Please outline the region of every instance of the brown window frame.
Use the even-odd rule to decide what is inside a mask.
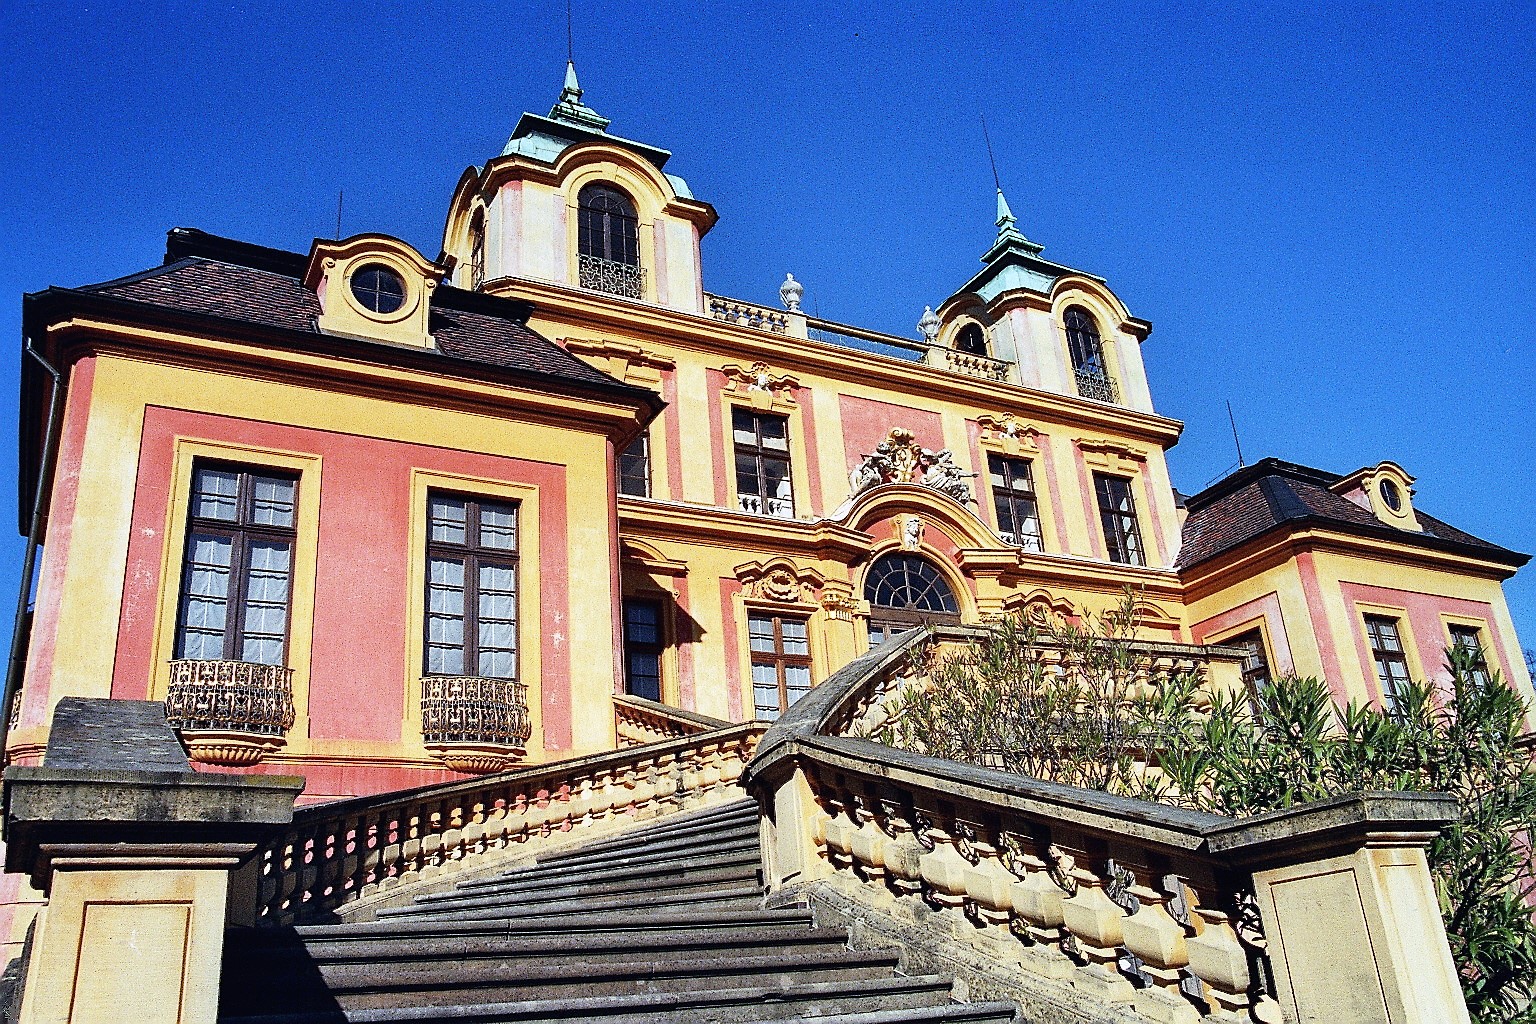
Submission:
[[[1093,473],[1093,484],[1108,561],[1123,564],[1145,566],[1147,562],[1145,539],[1140,528],[1133,478],[1111,474]],[[1124,485],[1124,496],[1129,509],[1115,508],[1114,496],[1107,491],[1115,484]]]
[[[622,645],[624,657],[625,693],[659,702],[663,701],[664,685],[664,673],[663,659],[667,646],[666,637],[665,608],[662,600],[654,596],[637,595],[623,598],[621,603],[622,625]],[[632,652],[653,655],[656,660],[656,696],[636,692],[635,679],[630,658]],[[654,609],[656,638],[654,642],[633,641],[630,629],[630,607],[644,606]]]
[[[631,496],[648,497],[652,496],[652,463],[650,437],[650,431],[646,430],[637,436],[624,451],[620,453],[618,460],[618,485],[620,494]],[[636,462],[643,467],[643,474],[636,474],[628,471],[628,467]],[[638,454],[634,451],[638,445],[640,449]],[[631,488],[638,484],[638,489]]]
[[[1399,619],[1388,615],[1367,614],[1363,616],[1368,646],[1371,651],[1381,692],[1382,703],[1389,712],[1396,712],[1401,694],[1392,678],[1391,666],[1400,666],[1402,673],[1401,684],[1404,688],[1411,682],[1411,678]],[[1388,647],[1383,627],[1390,627],[1391,639],[1397,646],[1395,651]]]
[[[633,198],[609,182],[592,182],[583,187],[578,194],[578,254],[636,267],[641,266],[638,216]],[[604,200],[604,205],[598,206],[598,199]]]
[[[250,554],[253,541],[288,542],[289,562],[281,657],[276,664],[286,666],[290,647],[293,604],[294,560],[296,556],[300,474],[292,471],[213,460],[194,459],[188,497],[188,509],[173,647],[175,659],[186,659],[186,623],[193,566],[191,561],[193,536],[200,534],[219,536],[230,541],[231,549],[221,660],[241,662],[246,633],[244,624],[251,568]],[[196,516],[198,472],[206,470],[236,474],[236,520]],[[290,481],[293,485],[292,514],[293,526],[285,527],[254,523],[255,479]]]
[[[425,676],[521,680],[522,576],[520,562],[523,529],[521,503],[517,501],[434,488],[427,492],[427,538],[425,554],[425,577],[423,582],[422,671]],[[486,565],[509,567],[513,570],[513,634],[515,644],[512,675],[484,677],[479,671],[480,642],[479,625],[480,569]],[[434,558],[462,559],[464,563],[463,608],[463,638],[461,669],[458,673],[432,671],[430,665],[433,646],[430,630],[432,617],[431,600],[432,583],[431,568]],[[431,507],[434,497],[465,501],[465,541],[462,545],[444,541],[433,541],[431,534]],[[485,504],[513,509],[515,546],[510,549],[483,546],[480,541],[480,518]]]
[[[485,265],[486,223],[483,214],[477,214],[472,222],[470,230],[469,279],[469,290],[478,290],[483,286],[485,279]]]
[[[1242,679],[1250,694],[1256,695],[1274,680],[1262,629],[1255,628],[1219,642],[1221,646],[1244,648],[1248,653],[1244,657],[1241,670]]]
[[[1473,670],[1473,683],[1480,689],[1484,689],[1491,685],[1492,680],[1487,658],[1487,648],[1483,641],[1483,628],[1457,623],[1451,623],[1448,627],[1451,638],[1451,648],[1469,649],[1476,655]],[[1464,642],[1469,636],[1472,642],[1468,644]]]
[[[732,462],[731,470],[737,482],[737,506],[740,510],[779,519],[795,519],[795,510],[789,417],[781,414],[759,412],[742,406],[733,406],[731,410]],[[764,466],[769,461],[783,464],[784,478],[789,484],[789,496],[783,499],[767,494],[769,481]],[[784,425],[784,452],[763,446],[762,424],[770,419],[780,422]],[[741,476],[736,463],[743,455],[754,460],[756,491],[743,491],[740,486]],[[751,418],[754,443],[749,444],[735,439],[739,431],[738,420],[742,417]],[[760,507],[756,510],[745,508],[747,498],[756,498]],[[786,507],[779,512],[770,511],[770,503],[784,503]]]
[[[1031,460],[987,453],[988,479],[992,489],[994,512],[1000,533],[1014,538],[1008,542],[1022,549],[1037,552],[1044,552],[1043,533],[1039,512],[1039,501],[1034,485]],[[1017,528],[1024,522],[1033,522],[1034,532],[1028,535]],[[1020,540],[1021,536],[1033,536],[1033,546]],[[1020,516],[1020,508],[1027,506],[1028,514]],[[1021,477],[1025,486],[1021,490],[1017,485]],[[996,479],[999,475],[1004,479],[1000,486]]]
[[[811,668],[809,616],[762,609],[748,609],[748,645],[749,662],[753,668],[772,665],[775,670],[779,707],[775,717],[788,710],[789,704],[786,666],[805,667],[809,690],[815,686]],[[805,626],[805,655],[791,654],[784,649],[783,626],[787,620]],[[771,653],[752,650],[752,622],[765,620],[772,622],[774,649]],[[753,689],[754,719],[759,714],[759,706],[756,702],[757,684],[754,671],[751,680]]]

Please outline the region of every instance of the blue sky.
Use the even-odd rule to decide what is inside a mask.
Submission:
[[[1188,424],[1170,460],[1179,487],[1196,491],[1236,462],[1224,403],[1233,402],[1248,459],[1270,454],[1343,473],[1391,457],[1418,478],[1418,506],[1471,532],[1522,551],[1536,552],[1536,284],[1529,244],[1536,211],[1536,5],[1252,6],[1200,14],[1186,5],[911,4],[832,7],[618,2],[576,5],[576,56],[587,98],[623,134],[673,150],[670,166],[722,215],[704,244],[706,288],[766,302],[787,270],[807,284],[806,306],[825,316],[909,336],[925,302],[936,304],[973,273],[992,235],[993,191],[978,116],[987,115],[1004,185],[1022,229],[1053,259],[1101,275],[1155,330],[1143,348],[1159,410]],[[557,95],[565,55],[564,6],[555,3],[310,5],[162,4],[83,6],[10,2],[0,8],[0,332],[0,421],[12,438],[21,293],[98,281],[159,263],[166,229],[182,224],[296,251],[335,229],[337,190],[346,190],[343,233],[379,229],[436,254],[447,200],[461,170],[498,152],[520,110],[546,111]],[[1536,567],[1506,588],[1526,645],[1536,647]],[[14,524],[14,443],[0,442],[0,518]],[[0,539],[0,594],[14,595],[23,542]]]

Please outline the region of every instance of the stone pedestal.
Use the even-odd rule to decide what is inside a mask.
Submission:
[[[249,860],[261,843],[292,820],[293,802],[304,786],[300,778],[200,774],[176,767],[187,763],[157,703],[65,699],[56,713],[49,748],[41,768],[9,768],[4,775],[5,870],[26,873],[49,900],[37,917],[23,988],[20,1019],[25,1024],[214,1024],[231,873]]]

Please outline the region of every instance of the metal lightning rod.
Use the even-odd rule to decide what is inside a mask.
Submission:
[[[994,177],[994,182],[998,192],[1001,192],[1000,179],[987,125],[984,114],[980,114],[980,118],[986,147],[992,172]]]
[[[1226,404],[1232,431],[1239,461],[1239,468],[1244,468],[1246,464],[1244,458],[1230,400],[1226,400]]]

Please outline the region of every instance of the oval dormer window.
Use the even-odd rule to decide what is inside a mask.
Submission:
[[[405,300],[405,284],[400,275],[391,269],[379,263],[369,263],[358,269],[351,275],[350,286],[353,296],[365,309],[378,314],[390,314],[400,309]]]
[[[1402,493],[1397,483],[1390,479],[1381,479],[1378,484],[1382,500],[1393,513],[1401,513],[1403,506]]]

